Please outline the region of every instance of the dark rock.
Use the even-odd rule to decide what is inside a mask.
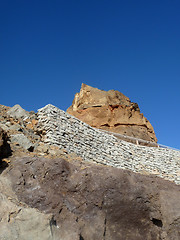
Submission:
[[[0,129],[0,161],[4,158],[6,158],[10,156],[11,154],[11,150],[10,146],[8,142],[8,137],[6,132],[1,128]]]
[[[25,203],[32,208],[37,208],[39,211],[54,215],[51,226],[57,239],[69,240],[70,239],[78,239],[90,240],[94,239],[101,240],[133,240],[142,240],[146,239],[155,240],[176,240],[180,239],[180,214],[179,209],[180,189],[178,185],[156,177],[137,174],[127,171],[110,167],[87,163],[75,160],[69,162],[63,159],[32,158],[28,157],[24,158],[18,158],[12,162],[11,167],[7,174],[11,180],[14,191],[20,201]]]

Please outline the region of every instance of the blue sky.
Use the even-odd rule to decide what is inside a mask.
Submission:
[[[180,142],[179,138],[180,132],[180,59],[180,0],[158,0],[154,1],[126,0],[109,1],[105,0],[75,0],[59,0],[45,1],[36,0],[27,1],[23,0],[0,1],[0,75],[1,85],[0,104],[11,106],[19,104],[28,111],[32,110],[36,111],[50,102],[65,111],[71,104],[75,93],[79,91],[82,82],[97,88],[105,90],[113,89],[118,90],[127,96],[134,102],[138,103],[141,111],[153,125],[155,132],[160,143],[180,149]]]

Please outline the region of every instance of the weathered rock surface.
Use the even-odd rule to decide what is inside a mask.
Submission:
[[[36,114],[32,112],[15,115],[9,115],[10,108],[0,104],[0,156],[1,160],[0,169],[0,240],[73,240],[145,240],[180,240],[180,210],[179,206],[180,196],[180,186],[173,182],[179,183],[178,167],[180,158],[179,152],[167,149],[150,148],[139,146],[122,141],[93,128],[59,109],[51,105],[47,105]],[[164,178],[168,177],[172,182],[160,178],[149,173],[153,173]],[[123,100],[124,104],[128,104],[128,99]],[[134,173],[139,171],[143,174]]]
[[[31,239],[38,240],[54,240],[52,233],[52,225],[51,227],[52,215],[50,214],[45,214],[41,212],[34,208],[31,208],[27,205],[19,201],[15,193],[12,189],[10,179],[6,174],[1,174],[0,177],[0,240],[33,240]]]
[[[23,134],[14,134],[16,135],[12,135],[11,138],[11,142],[14,143],[18,144],[19,145],[25,149],[31,151],[33,151],[34,147],[34,146],[28,138]]]
[[[33,151],[35,144],[38,146],[40,139],[39,133],[37,131],[37,117],[35,113],[33,112],[28,112],[23,109],[20,105],[16,105],[11,108],[6,106],[0,105],[0,129],[1,127],[4,132],[6,132],[6,140],[8,137],[8,143],[11,149],[14,153],[17,152],[24,152]]]
[[[148,120],[144,117],[139,108],[137,103],[130,102],[130,99],[118,91],[111,90],[106,92],[89,86],[84,84],[83,83],[80,92],[76,94],[72,104],[67,110],[67,112],[83,121],[91,126],[102,129],[138,138],[143,139],[148,141],[157,142],[157,139],[155,135],[154,130],[152,126]]]
[[[29,113],[23,109],[20,105],[17,104],[15,105],[7,111],[7,115],[8,115],[13,118],[18,118],[16,119],[21,118],[27,118],[29,117]]]
[[[0,230],[1,234],[0,239],[9,240],[42,239],[77,240],[81,239],[88,240],[96,239],[99,240],[142,240],[146,239],[153,240],[176,240],[180,239],[180,213],[179,209],[180,189],[177,185],[153,176],[145,176],[128,171],[106,166],[102,166],[95,164],[86,163],[75,158],[68,161],[63,159],[34,158],[27,157],[12,159],[10,167],[3,172],[0,176],[1,185],[5,188],[0,191],[6,196],[0,198],[1,204],[0,219]],[[5,185],[11,186],[11,192]],[[6,179],[12,183],[6,182]]]

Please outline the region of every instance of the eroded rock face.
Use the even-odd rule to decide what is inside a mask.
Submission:
[[[23,109],[20,105],[17,104],[15,105],[7,111],[7,115],[13,118],[19,119],[20,118],[27,118],[29,117],[29,113]]]
[[[98,128],[134,137],[153,142],[157,142],[157,139],[155,135],[154,130],[152,126],[148,120],[144,117],[139,108],[137,103],[130,102],[130,99],[118,91],[111,90],[106,92],[89,86],[83,83],[80,92],[76,94],[72,104],[67,110],[67,112],[83,121],[92,126]]]
[[[19,202],[24,203],[30,208],[34,208],[45,214],[52,215],[51,224],[51,228],[53,239],[59,239],[68,240],[72,239],[77,240],[81,239],[88,240],[96,239],[101,240],[142,240],[147,239],[154,240],[158,240],[162,239],[167,240],[178,240],[180,237],[180,216],[179,207],[180,191],[179,186],[153,176],[148,176],[136,174],[129,171],[118,169],[111,167],[88,163],[74,159],[70,162],[61,158],[53,159],[33,157],[15,158],[8,171],[4,171],[2,174],[10,179],[14,193],[18,198]],[[19,230],[24,223],[19,221]],[[38,231],[38,226],[34,225],[34,230]],[[0,222],[0,231],[2,226]],[[49,224],[46,228],[49,229]]]
[[[24,204],[19,202],[15,193],[11,187],[11,183],[9,177],[5,174],[1,174],[0,177],[0,240],[16,240],[14,239],[23,240],[33,240],[31,239],[40,240],[54,240],[52,233],[52,228],[51,223],[53,218],[51,214],[46,214],[41,212],[36,209],[31,208]]]
[[[0,140],[1,138],[1,132],[5,132],[4,133],[3,137],[6,143],[8,138],[8,142],[9,146],[14,154],[20,152],[26,152],[26,154],[29,150],[30,152],[34,150],[35,144],[38,145],[38,144],[40,137],[38,132],[37,134],[37,125],[36,114],[33,112],[28,112],[23,109],[20,105],[16,105],[11,108],[6,106],[0,105]],[[6,145],[3,149],[7,149],[7,143]],[[0,152],[1,154],[1,149]],[[6,156],[1,156],[4,157]]]
[[[10,108],[0,105],[0,155],[2,159],[0,166],[0,240],[28,240],[32,239],[39,240],[112,240],[180,240],[180,212],[179,208],[180,190],[179,186],[172,182],[167,181],[154,176],[147,176],[142,174],[150,174],[150,172],[143,172],[139,174],[130,171],[95,163],[102,153],[103,147],[107,150],[105,142],[111,142],[111,147],[116,139],[112,136],[90,135],[98,131],[83,123],[79,125],[79,120],[65,113],[56,116],[57,109],[52,106],[54,116],[60,128],[54,128],[50,126],[50,130],[58,136],[58,144],[53,144],[52,138],[49,145],[42,140],[46,137],[48,131],[38,124],[37,114],[28,112],[26,117],[23,110],[19,116],[9,115]],[[147,158],[147,168],[151,165],[154,152],[161,153],[159,149],[148,150],[140,146],[122,142],[124,157],[123,162],[120,157],[121,152],[116,154],[117,159],[116,165],[118,161],[130,166],[134,155],[138,154],[137,149],[144,149],[146,154],[150,154]],[[162,156],[157,154],[158,166],[163,172],[166,168],[178,166],[179,154],[170,154],[169,150],[165,151]],[[124,104],[131,107],[131,102],[120,94],[117,98]],[[138,161],[143,162],[144,153],[138,155],[135,162],[136,166]],[[12,151],[12,156],[8,157],[7,150],[9,146]],[[92,151],[93,158],[88,157],[86,162],[83,156],[87,156]],[[87,154],[79,155],[74,150],[78,150]],[[95,143],[90,152],[87,147]],[[85,147],[78,147],[80,140]],[[59,144],[64,140],[65,148]],[[97,148],[101,149],[100,153],[96,154]],[[47,119],[43,114],[45,125]],[[15,111],[22,108],[16,106]],[[107,160],[114,162],[114,158]],[[68,146],[73,148],[70,152]],[[62,125],[59,118],[63,119]],[[136,149],[133,153],[133,145]],[[107,164],[104,158],[103,164]],[[164,161],[165,167],[160,161]],[[99,139],[96,144],[95,138]],[[48,116],[52,115],[50,110]],[[50,118],[52,124],[56,125]],[[105,104],[109,104],[106,100]],[[169,159],[171,160],[168,166]]]

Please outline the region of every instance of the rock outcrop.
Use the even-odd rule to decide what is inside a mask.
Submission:
[[[60,158],[52,159],[40,157],[25,157],[21,158],[14,158],[9,167],[0,175],[1,189],[0,202],[1,206],[0,215],[0,240],[12,240],[16,239],[21,240],[33,239],[38,240],[42,239],[57,240],[80,240],[78,239],[90,240],[94,239],[101,240],[142,240],[146,239],[153,240],[178,240],[180,237],[180,215],[179,208],[180,190],[178,186],[165,180],[162,180],[154,176],[147,176],[133,173],[133,172],[85,162],[81,159],[76,157],[66,159]]]
[[[0,127],[4,133],[4,138],[5,142],[9,145],[14,154],[18,152],[25,152],[25,153],[33,151],[34,147],[38,146],[38,145],[40,141],[40,136],[38,132],[37,131],[37,123],[38,123],[36,114],[33,112],[28,112],[23,109],[20,105],[16,105],[11,108],[1,105],[0,106]]]
[[[36,113],[23,110],[19,105],[11,108],[0,105],[0,236],[0,240],[43,240],[133,240],[180,240],[180,212],[179,205],[180,193],[179,168],[180,152],[174,150],[139,146],[123,141],[92,127],[61,110],[51,105],[47,105]]]
[[[152,126],[148,120],[144,117],[139,108],[137,103],[130,102],[130,99],[118,91],[111,90],[106,92],[89,86],[85,84],[82,84],[80,92],[76,94],[72,104],[66,111],[77,118],[93,127],[94,127],[121,134],[134,137],[153,142],[157,142],[157,139],[155,135],[154,130]]]
[[[26,120],[29,116],[29,113],[23,109],[20,105],[17,104],[15,105],[7,111],[7,115],[13,118],[20,119],[20,118],[25,119],[26,117]]]

